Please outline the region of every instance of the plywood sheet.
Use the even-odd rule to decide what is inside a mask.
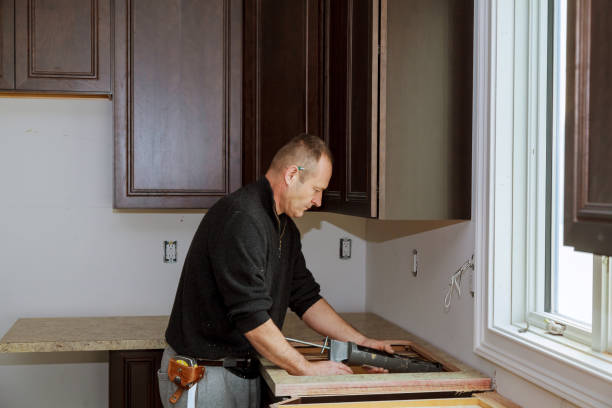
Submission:
[[[273,408],[296,408],[306,406],[310,408],[440,408],[444,407],[481,408],[521,408],[493,392],[485,398],[476,397],[456,398],[407,400],[387,401],[382,401],[340,402],[314,403],[304,403],[298,398],[294,398],[272,405]]]

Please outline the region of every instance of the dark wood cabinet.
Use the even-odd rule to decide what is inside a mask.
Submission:
[[[109,94],[111,90],[111,30],[110,0],[0,0],[0,89],[5,91],[20,92]]]
[[[0,89],[14,89],[14,4],[14,0],[0,0]]]
[[[315,133],[325,139],[335,158],[333,174],[324,197],[322,210],[382,219],[413,220],[469,219],[471,214],[472,59],[473,53],[473,0],[336,0],[279,2],[260,0],[245,8],[244,178],[246,184],[264,173],[275,151],[298,132]]]
[[[363,85],[370,82],[371,50],[369,39],[371,31],[371,1],[319,0],[288,1],[276,0],[258,0],[245,3],[244,84],[243,185],[253,181],[265,173],[275,152],[285,143],[300,133],[311,133],[323,138],[331,148],[335,160],[333,175],[323,203],[322,210],[370,216],[371,185],[369,165],[371,153],[371,89]]]
[[[612,3],[606,0],[572,0],[568,2],[567,59],[567,81],[565,149],[565,199],[564,244],[585,252],[612,256],[612,184],[610,180],[612,173],[612,86],[609,80],[609,74],[612,69],[612,53],[608,44],[612,36],[612,27],[607,18],[612,12]]]
[[[301,133],[310,133],[323,137],[323,30],[324,2],[320,0],[255,0],[245,2],[244,37],[244,88],[243,175],[243,184],[250,183],[264,174],[277,150],[293,137]]]
[[[15,0],[15,90],[55,91],[99,93],[110,93],[111,87],[110,59],[111,39],[110,0]]]
[[[196,2],[157,0],[116,0],[115,4],[114,101],[115,136],[115,208],[208,208],[221,197],[241,186],[242,55],[242,0],[207,0]]]
[[[323,201],[322,210],[369,217],[376,217],[377,186],[376,169],[377,151],[376,117],[377,105],[373,105],[373,96],[377,96],[377,83],[373,83],[373,61],[377,61],[377,46],[372,43],[379,37],[373,33],[373,4],[371,0],[334,0],[326,2],[325,25],[325,70],[326,74],[325,91],[325,140],[335,158],[333,175]],[[375,49],[376,55],[372,54]]]
[[[159,390],[157,375],[161,362],[163,350],[133,350],[125,351],[109,351],[109,408],[162,408]]]

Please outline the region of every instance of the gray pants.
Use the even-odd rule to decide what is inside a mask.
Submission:
[[[196,408],[258,408],[260,399],[259,378],[249,380],[241,378],[222,367],[206,367],[204,377],[197,383],[196,398]],[[158,372],[158,380],[161,400],[164,408],[183,408],[187,406],[187,391],[186,389],[176,404],[170,404],[169,399],[179,386],[169,380],[167,372],[169,359],[178,354],[168,345],[163,354],[160,370]]]

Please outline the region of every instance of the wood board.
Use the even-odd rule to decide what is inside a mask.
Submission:
[[[262,366],[261,371],[263,377],[274,396],[354,395],[392,393],[459,392],[491,391],[491,379],[461,362],[427,342],[374,314],[366,313],[345,313],[340,315],[350,324],[365,335],[381,339],[395,339],[392,344],[410,344],[417,348],[421,355],[426,355],[453,371],[433,373],[356,374],[352,375],[324,376],[293,376],[265,359],[261,359]],[[309,328],[295,315],[291,313],[287,317],[282,332],[288,337],[323,344],[323,338]]]
[[[451,407],[474,408],[522,408],[494,392],[473,394],[473,396],[464,398],[439,398],[410,400],[380,401],[338,402],[310,403],[304,401],[299,397],[293,398],[271,405],[271,408],[296,408],[306,406],[310,408],[434,408]]]

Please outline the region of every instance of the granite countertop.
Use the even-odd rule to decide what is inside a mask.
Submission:
[[[59,318],[19,318],[0,341],[0,353],[76,351],[123,350],[138,349],[162,349],[166,346],[164,334],[168,322],[169,316],[135,316],[131,317],[81,317]]]
[[[376,338],[410,343],[423,355],[431,357],[444,364],[448,371],[437,373],[363,374],[344,376],[291,376],[284,370],[262,358],[261,374],[275,396],[291,395],[370,394],[394,392],[488,391],[491,387],[491,379],[472,369],[425,341],[414,336],[396,325],[372,313],[341,313],[343,318],[365,335]],[[119,317],[29,318],[18,319],[0,341],[0,353],[115,350],[162,349],[166,346],[164,335],[169,316],[143,316]],[[323,344],[322,336],[310,329],[294,314],[289,312],[282,330],[285,336]]]

